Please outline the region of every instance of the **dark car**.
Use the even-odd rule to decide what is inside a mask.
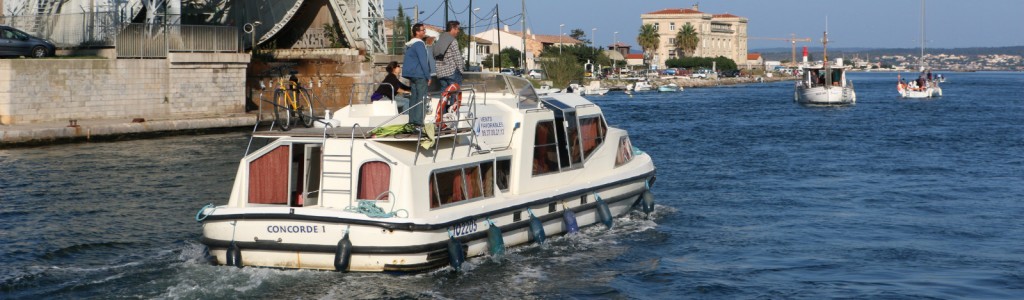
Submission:
[[[741,75],[741,71],[739,70],[733,69],[735,70],[727,70],[722,72],[722,77],[737,77]]]
[[[56,46],[50,41],[32,36],[22,31],[9,26],[0,25],[0,56],[14,56],[39,57],[54,56]]]

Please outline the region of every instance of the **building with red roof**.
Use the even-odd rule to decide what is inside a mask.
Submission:
[[[739,65],[747,62],[747,27],[748,19],[728,13],[716,14],[701,12],[697,4],[690,8],[669,8],[647,13],[641,15],[642,24],[653,24],[660,36],[660,43],[658,49],[653,52],[650,63],[660,68],[665,68],[665,60],[684,56],[683,51],[675,46],[676,34],[681,31],[684,25],[689,24],[694,28],[701,39],[692,56],[701,57],[714,57],[723,56],[731,59]]]

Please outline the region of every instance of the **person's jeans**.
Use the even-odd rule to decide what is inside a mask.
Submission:
[[[411,108],[408,113],[409,117],[409,123],[412,124],[422,126],[425,117],[424,113],[425,109],[423,101],[427,94],[427,88],[428,78],[410,78],[411,96],[408,107]]]
[[[396,94],[394,100],[396,103],[396,105],[399,112],[400,113],[404,112],[409,106],[410,100],[407,98],[403,96],[397,95]]]
[[[457,71],[450,76],[439,78],[439,83],[440,81],[442,91],[446,88],[453,83],[459,83],[460,89],[463,81],[463,74],[459,71]],[[448,105],[452,105],[455,98],[454,94],[449,99],[445,99],[448,101]]]

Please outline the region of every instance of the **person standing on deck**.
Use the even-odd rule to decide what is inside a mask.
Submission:
[[[456,83],[461,87],[463,80],[462,74],[464,62],[456,38],[460,31],[460,22],[452,20],[446,23],[446,34],[442,34],[433,47],[436,62],[437,76],[440,82],[442,90],[446,88],[451,84]],[[450,106],[452,99],[447,99]]]
[[[402,76],[410,80],[411,92],[411,97],[409,107],[409,124],[423,127],[424,115],[424,99],[427,95],[427,87],[430,82],[430,75],[435,72],[435,66],[430,63],[430,51],[428,51],[423,41],[426,31],[423,24],[418,23],[412,26],[413,37],[410,41],[406,43],[406,47],[403,62]]]

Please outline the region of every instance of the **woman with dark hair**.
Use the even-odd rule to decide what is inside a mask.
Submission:
[[[372,100],[387,99],[396,101],[399,112],[405,111],[409,104],[409,99],[403,96],[410,91],[410,87],[402,83],[398,77],[401,73],[402,68],[397,61],[391,61],[386,67],[387,74],[382,83],[376,90]]]

